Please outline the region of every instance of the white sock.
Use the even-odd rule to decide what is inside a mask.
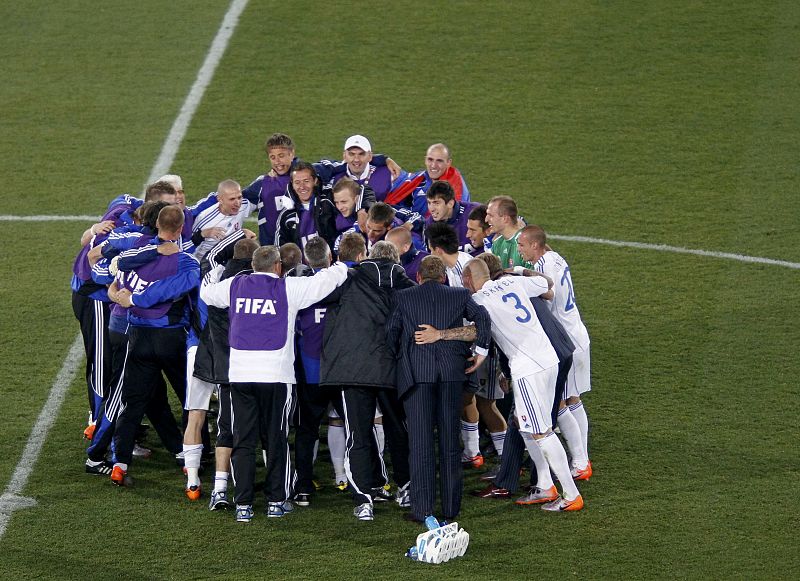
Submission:
[[[519,432],[522,436],[527,450],[537,470],[537,481],[536,486],[543,490],[548,490],[554,485],[550,471],[550,467],[535,439],[532,434],[525,432]]]
[[[128,468],[128,464],[124,463],[120,463],[118,462],[114,464],[114,467],[118,467],[122,469],[125,472],[127,472]]]
[[[463,420],[461,421],[462,431],[462,437],[464,449],[463,454],[464,458],[474,458],[480,454],[479,441],[478,422],[468,422]]]
[[[329,425],[328,430],[328,445],[333,466],[335,473],[335,478],[336,482],[346,482],[347,478],[345,472],[344,461],[346,445],[345,426]]]
[[[196,486],[200,486],[199,471],[203,448],[202,444],[183,444],[184,464],[187,474],[187,487]]]
[[[382,456],[385,448],[385,436],[383,424],[374,424],[374,430],[377,442],[378,450],[379,454]]]
[[[558,437],[551,432],[549,435],[536,441],[549,465],[560,481],[562,489],[562,496],[567,500],[574,500],[579,494],[578,490],[572,478],[567,458],[566,453]]]
[[[557,423],[569,449],[572,460],[572,468],[585,469],[588,463],[588,459],[585,455],[584,448],[579,425],[573,416],[568,407],[559,409]]]
[[[505,436],[506,432],[502,431],[500,432],[490,432],[491,438],[496,451],[499,456],[502,456],[503,452]]]
[[[228,479],[229,473],[227,472],[216,471],[214,481],[214,486],[213,490],[216,492],[222,492],[227,491],[228,485]]]
[[[319,444],[320,442],[318,438],[315,442],[313,450],[312,465],[316,463],[319,448]]]
[[[588,451],[588,430],[589,426],[588,419],[585,409],[581,401],[577,403],[569,405],[569,408],[577,422],[580,428],[584,449],[587,459],[589,458]]]

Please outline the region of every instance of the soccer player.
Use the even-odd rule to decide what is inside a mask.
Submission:
[[[414,246],[411,233],[405,228],[394,228],[386,234],[386,240],[394,245],[398,250],[400,257],[400,262],[405,270],[407,275],[412,281],[416,279],[419,266],[424,257],[431,254],[424,250],[419,250]]]
[[[480,206],[480,204],[471,202],[460,202],[456,200],[455,193],[451,184],[445,181],[435,181],[428,190],[426,195],[428,208],[430,215],[426,220],[426,227],[436,222],[446,223],[455,229],[459,242],[459,250],[472,254],[475,248],[468,234],[468,217],[473,210]],[[483,248],[482,239],[478,247]]]
[[[477,257],[484,252],[490,252],[492,245],[492,237],[491,228],[486,220],[487,205],[479,204],[470,211],[467,221],[466,236],[469,240],[472,248],[469,252],[473,257]]]
[[[292,469],[289,455],[288,432],[295,382],[295,321],[298,311],[319,301],[344,282],[348,271],[344,264],[337,264],[310,277],[295,277],[281,278],[282,270],[279,249],[273,245],[257,249],[251,262],[254,272],[207,285],[201,289],[201,297],[210,307],[229,308],[230,330],[230,375],[234,434],[232,458],[236,496],[236,521],[247,523],[253,518],[253,505],[255,469],[255,445],[262,427],[268,444],[265,494],[268,502],[267,515],[274,518],[281,517],[292,511]]]
[[[336,230],[340,234],[350,230],[358,223],[357,208],[362,208],[368,210],[375,201],[374,196],[374,192],[367,186],[360,185],[349,177],[345,177],[335,183],[332,190],[333,200],[337,210],[336,221]]]
[[[322,195],[320,180],[314,166],[308,162],[296,162],[291,171],[291,182],[287,188],[287,194],[284,199],[284,208],[278,216],[278,229],[275,240],[277,246],[291,242],[303,249],[307,240],[320,235],[332,248],[337,237],[336,224],[337,209],[329,198]]]
[[[425,162],[426,169],[413,175],[404,173],[396,180],[397,186],[389,193],[384,201],[391,205],[409,207],[421,215],[427,217],[428,213],[426,193],[435,180],[444,180],[451,184],[455,193],[455,199],[460,202],[470,202],[470,194],[466,183],[459,170],[452,166],[452,159],[449,147],[443,143],[437,143],[430,146],[426,151]]]
[[[91,275],[91,266],[88,256],[92,249],[100,245],[114,228],[133,224],[133,212],[146,201],[162,200],[173,204],[175,200],[175,190],[169,183],[157,182],[147,187],[144,201],[127,195],[120,196],[111,202],[108,210],[99,223],[94,225],[82,235],[82,247],[73,263],[73,274],[71,283],[73,312],[80,325],[86,356],[85,374],[89,406],[89,424],[84,431],[84,435],[88,440],[93,436],[96,420],[100,418],[104,399],[108,394],[110,375],[110,356],[108,330],[110,304],[105,285],[94,282]]]
[[[226,237],[238,231],[243,229],[244,220],[256,209],[255,205],[243,197],[241,187],[235,180],[224,180],[218,184],[216,197],[217,203],[199,213],[194,220],[193,231],[203,233],[204,239],[195,250],[194,254],[199,261],[206,255],[208,251]]]
[[[500,258],[503,268],[512,268],[516,266],[522,266],[531,267],[520,255],[517,248],[517,239],[522,227],[519,223],[517,206],[514,200],[508,196],[494,196],[487,205],[486,220],[490,227],[490,232],[493,236],[491,251]]]
[[[551,411],[554,402],[559,360],[556,352],[537,318],[529,297],[536,296],[551,299],[552,293],[545,277],[505,277],[495,281],[490,280],[488,268],[482,260],[472,260],[464,270],[464,285],[473,292],[474,301],[488,309],[492,322],[492,337],[508,359],[512,374],[516,420],[532,458],[539,450],[562,485],[562,495],[557,497],[555,486],[545,492],[554,496],[553,500],[542,505],[543,509],[549,511],[575,511],[583,508],[584,502],[574,483],[564,448],[552,430]]]
[[[462,278],[463,267],[473,258],[467,253],[459,250],[458,237],[455,230],[448,224],[441,222],[430,224],[425,232],[428,247],[432,256],[439,256],[444,263],[446,268],[447,278],[449,286],[458,287],[463,287]]]
[[[383,165],[372,165],[373,158],[372,147],[368,139],[362,135],[352,135],[346,139],[344,146],[343,159],[346,165],[346,172],[335,174],[331,181],[333,188],[341,179],[352,179],[358,186],[371,188],[377,201],[383,201],[392,187],[393,180],[403,171],[388,157]]]
[[[588,419],[580,396],[591,389],[590,370],[590,341],[588,332],[581,318],[577,304],[569,266],[563,257],[548,247],[546,233],[540,226],[530,225],[522,229],[518,237],[518,250],[523,259],[534,265],[535,270],[548,276],[555,282],[554,289],[555,297],[549,304],[552,313],[567,331],[576,347],[573,356],[573,363],[567,378],[565,400],[561,402],[558,419],[558,426],[568,444],[572,458],[572,472],[574,479],[587,480],[592,476],[592,467],[588,455]]]
[[[186,333],[189,323],[192,297],[200,283],[200,269],[196,259],[182,251],[174,254],[164,255],[126,274],[121,285],[116,282],[109,287],[108,294],[112,301],[128,308],[129,336],[128,354],[122,388],[122,410],[118,418],[114,436],[116,461],[111,474],[112,482],[123,487],[126,483],[126,475],[132,456],[135,434],[155,389],[159,388],[158,377],[163,370],[174,389],[186,389]],[[141,238],[137,245],[155,244],[159,245],[179,240],[184,218],[183,211],[177,206],[168,206],[161,210],[158,217],[158,237],[153,239]]]
[[[313,476],[313,466],[321,421],[331,404],[337,412],[339,418],[343,417],[341,390],[337,388],[320,386],[320,361],[327,304],[324,300],[297,312],[297,346],[303,373],[297,384],[297,407],[295,417],[295,458],[297,469],[297,477],[294,500],[298,506],[309,506],[314,489]],[[331,251],[324,239],[318,237],[308,241],[305,250],[306,261],[309,267],[303,275],[310,276],[330,266],[332,258]],[[339,420],[341,431],[341,452],[329,443],[332,460],[336,466],[335,456],[341,455],[341,468],[337,470],[335,483],[346,482],[344,471],[344,424]]]

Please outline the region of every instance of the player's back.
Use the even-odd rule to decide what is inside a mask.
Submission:
[[[561,255],[552,250],[545,253],[535,265],[536,270],[553,279],[554,298],[550,302],[550,308],[554,315],[567,331],[575,344],[584,349],[589,346],[589,337],[585,326],[582,321],[576,301],[569,265]]]
[[[476,302],[488,310],[492,323],[492,337],[508,358],[513,376],[519,378],[544,370],[558,364],[558,358],[537,317],[529,296],[539,296],[547,291],[547,283],[540,277],[531,278],[523,277],[503,277],[495,281],[489,281],[472,296]]]

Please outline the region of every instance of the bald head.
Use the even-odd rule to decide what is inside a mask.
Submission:
[[[489,268],[485,262],[479,259],[473,259],[465,265],[462,275],[464,286],[472,292],[477,292],[490,278]]]
[[[411,233],[405,228],[394,228],[388,232],[385,240],[395,245],[401,255],[408,251],[412,244],[412,240]]]

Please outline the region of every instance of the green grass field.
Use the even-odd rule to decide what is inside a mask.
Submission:
[[[800,5],[794,2],[465,2],[433,4],[412,0],[393,3],[250,2],[171,168],[183,176],[188,197],[196,200],[228,176],[247,183],[264,169],[263,140],[275,130],[291,134],[305,159],[336,156],[348,134],[361,133],[408,169],[421,168],[426,145],[446,140],[476,199],[509,193],[519,201],[523,214],[552,233],[664,244],[800,262],[798,164],[800,153]],[[800,457],[797,452],[800,321],[796,301],[800,273],[797,269],[576,242],[558,242],[555,248],[570,261],[579,305],[592,338],[593,392],[585,398],[592,425],[591,454],[596,476],[580,486],[588,507],[579,514],[553,515],[503,502],[466,499],[460,522],[473,536],[466,557],[435,568],[402,557],[420,528],[402,520],[397,506],[378,508],[374,523],[355,522],[349,499],[325,488],[311,508],[274,523],[260,514],[249,528],[183,499],[183,477],[163,450],[134,466],[135,488],[121,489],[84,473],[85,384],[75,379],[23,494],[36,499],[37,507],[14,512],[0,546],[0,578],[295,578],[797,578],[800,574]],[[112,196],[141,190],[227,8],[226,2],[97,3],[73,0],[56,3],[0,3],[4,33],[0,38],[0,170],[4,183],[0,215],[100,214]],[[85,222],[1,222],[0,227],[0,394],[0,489],[4,491],[78,328],[70,307],[69,272]],[[467,489],[480,485],[471,473]]]

